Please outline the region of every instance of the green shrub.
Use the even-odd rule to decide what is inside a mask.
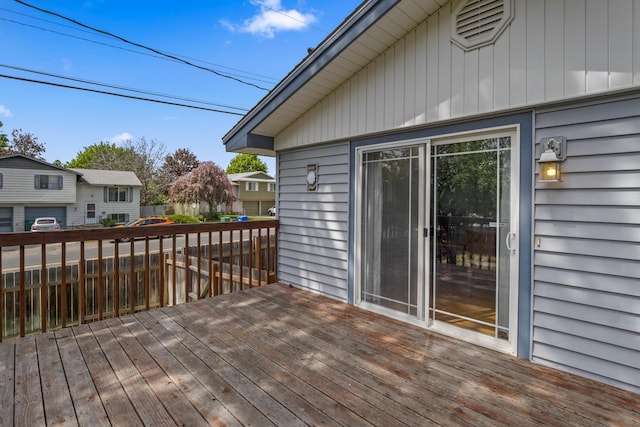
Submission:
[[[118,221],[116,219],[112,218],[105,218],[101,220],[101,225],[102,223],[103,227],[113,227],[117,225],[118,223]]]
[[[202,222],[197,218],[192,216],[180,214],[175,214],[173,215],[169,215],[168,218],[172,220],[177,224],[192,223],[197,223]]]

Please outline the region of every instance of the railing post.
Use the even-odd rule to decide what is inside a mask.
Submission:
[[[176,277],[177,271],[177,252],[176,248],[177,244],[176,234],[174,234],[172,238],[172,255],[173,259],[172,268],[172,304],[176,306],[176,293],[177,281]]]
[[[114,241],[114,281],[113,279],[114,287],[114,312],[116,317],[120,316],[119,306],[120,308],[120,291],[119,287],[120,277],[120,267],[119,246],[119,242],[116,238]]]
[[[19,297],[20,313],[19,317],[20,329],[20,336],[23,337],[25,336],[25,314],[26,306],[25,283],[25,249],[24,245],[20,245],[20,263],[19,278],[20,282],[19,289],[20,294]]]
[[[191,277],[190,272],[190,268],[189,245],[189,233],[185,233],[185,245],[184,249],[185,263],[185,276],[184,293],[185,303],[187,303],[189,298],[190,278]]]
[[[46,260],[46,245],[42,243],[41,248],[41,309],[41,328],[42,332],[46,332],[47,326],[47,302],[48,294]]]
[[[211,297],[214,293],[213,287],[215,286],[214,275],[214,269],[212,251],[213,246],[212,243],[212,233],[210,230],[208,233],[208,268],[209,274],[208,281],[209,297]]]
[[[2,247],[0,247],[0,342],[2,342],[4,334],[4,324],[3,320],[4,316],[3,310],[4,304],[4,299],[5,279],[5,275],[3,271],[2,258]]]
[[[219,295],[223,293],[223,234],[222,230],[219,230],[218,249],[219,280],[217,281],[218,283],[215,295]]]
[[[202,234],[198,233],[196,242],[197,248],[197,281],[196,285],[197,299],[201,299],[201,277],[202,279],[201,270],[201,235]]]
[[[230,277],[229,283],[229,287],[230,293],[233,292],[234,282],[234,266],[233,243],[233,229],[232,229],[228,231],[230,236],[229,241],[229,279]]]
[[[278,260],[279,254],[278,250],[279,234],[279,221],[274,227],[274,281],[277,281],[278,275]]]
[[[249,228],[249,236],[248,240],[249,244],[249,287],[252,288],[253,286],[253,273],[254,269],[253,250],[253,228]]]
[[[103,280],[103,249],[102,240],[98,240],[98,320],[103,320],[103,285],[104,287]]]
[[[149,239],[148,235],[145,239],[144,264],[145,271],[144,278],[145,284],[144,282],[144,287],[145,309],[148,311],[150,308],[150,270]]]
[[[130,303],[131,314],[134,314],[135,310],[135,287],[136,283],[135,276],[135,251],[134,240],[133,237],[130,241],[130,287],[129,291]]]
[[[164,308],[165,290],[165,260],[163,244],[164,242],[164,237],[161,236],[159,239],[159,252],[158,256],[159,270],[159,281],[158,285],[159,299],[159,306]]]
[[[241,228],[239,231],[239,247],[240,245],[239,266],[240,277],[239,280],[240,286],[240,290],[244,290],[244,280],[243,270],[244,264],[243,259],[244,253],[243,248],[244,244],[243,235],[243,231]]]

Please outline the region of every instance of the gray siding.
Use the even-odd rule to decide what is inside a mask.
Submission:
[[[536,242],[534,261],[533,340],[532,354],[535,361],[557,367],[640,393],[640,99],[628,99],[540,113],[536,115],[536,140],[549,136],[566,136],[568,158],[562,166],[563,183],[536,184],[534,230]],[[537,158],[542,149],[537,146]]]
[[[349,143],[342,143],[316,148],[310,148],[278,153],[278,194],[277,211],[280,222],[279,245],[279,281],[317,292],[346,302],[348,297],[347,290],[349,182]],[[318,164],[317,192],[307,191],[306,178],[308,164]]]

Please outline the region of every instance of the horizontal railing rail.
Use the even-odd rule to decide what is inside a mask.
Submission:
[[[95,228],[44,232],[0,233],[0,340],[99,320],[218,295],[275,282],[277,274],[277,235],[279,224],[277,220],[188,224],[136,227]]]

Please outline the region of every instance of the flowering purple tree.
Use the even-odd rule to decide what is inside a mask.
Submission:
[[[215,208],[220,204],[230,203],[236,200],[232,192],[232,187],[224,170],[211,161],[207,161],[199,164],[199,166],[188,173],[178,178],[171,186],[169,192],[170,198],[173,202],[180,203],[198,203],[203,202],[208,204],[209,208],[209,213],[213,215]]]

